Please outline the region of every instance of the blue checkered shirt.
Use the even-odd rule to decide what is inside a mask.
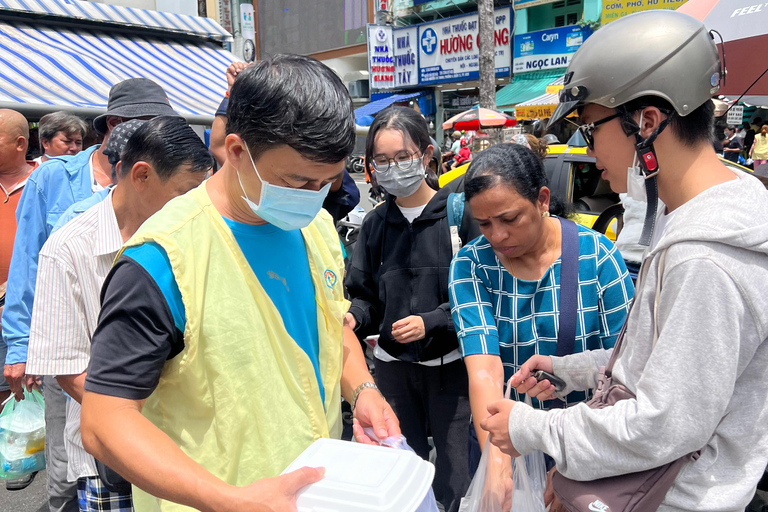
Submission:
[[[559,291],[561,258],[557,260],[539,281],[521,280],[510,274],[498,259],[487,239],[482,236],[465,246],[454,259],[451,266],[449,292],[452,315],[463,355],[499,355],[502,361],[506,380],[527,360],[535,354],[554,355],[556,351],[559,320]],[[634,295],[634,287],[620,253],[606,237],[579,224],[579,277],[577,327],[574,348],[575,352],[613,347],[627,315],[630,303]],[[588,397],[582,392],[572,392],[566,398],[567,404],[583,401]],[[519,399],[513,389],[513,399]]]

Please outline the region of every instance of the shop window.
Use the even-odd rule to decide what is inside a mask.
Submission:
[[[567,19],[566,21],[567,25],[574,25],[576,24],[578,20],[577,13],[570,13],[567,15]]]
[[[565,16],[563,15],[558,15],[560,16],[555,16],[555,27],[561,27],[565,26]]]

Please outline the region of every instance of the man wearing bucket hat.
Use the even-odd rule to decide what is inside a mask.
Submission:
[[[701,22],[675,11],[648,11],[614,21],[591,36],[572,58],[553,123],[578,109],[583,124],[580,129],[598,166],[615,191],[644,190],[649,204],[642,240],[649,246],[640,271],[635,299],[622,336],[612,351],[595,351],[563,357],[533,356],[511,379],[517,390],[544,400],[555,394],[554,386],[530,377],[535,369],[553,373],[567,384],[556,396],[597,387],[600,366],[608,366],[614,394],[598,391],[595,404],[541,412],[520,403],[502,401],[489,405],[491,416],[485,423],[494,443],[513,456],[541,450],[555,458],[554,490],[571,510],[622,510],[605,495],[623,485],[614,479],[589,483],[573,494],[581,482],[671,467],[670,478],[646,489],[656,504],[639,510],[681,511],[744,511],[768,462],[768,342],[768,221],[755,213],[768,210],[768,194],[762,184],[749,175],[723,166],[710,147],[714,121],[712,100],[724,76],[714,41]],[[597,500],[583,502],[587,486]],[[657,196],[666,206],[656,215]]]
[[[111,166],[106,155],[93,146],[74,156],[62,156],[51,159],[38,167],[30,176],[20,199],[17,211],[18,226],[10,265],[5,307],[2,318],[2,339],[7,347],[4,375],[17,400],[23,399],[23,386],[33,379],[26,377],[26,362],[39,252],[62,214],[73,204],[112,184]],[[123,121],[134,118],[149,118],[160,115],[177,115],[172,109],[162,88],[153,81],[142,78],[134,78],[116,84],[110,91],[106,112],[94,120],[94,127],[108,140],[113,129]],[[49,504],[51,511],[77,510],[76,490],[66,477],[66,456],[63,445],[63,431],[65,420],[65,398],[53,378],[45,380],[47,433],[53,442],[47,443],[47,463]]]

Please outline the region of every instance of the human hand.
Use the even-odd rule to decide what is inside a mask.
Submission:
[[[26,368],[26,363],[17,363],[10,365],[6,364],[4,367],[4,377],[11,391],[15,396],[17,401],[20,401],[24,399],[24,394],[23,387]]]
[[[417,315],[411,315],[392,324],[392,335],[398,343],[409,343],[425,338],[425,328],[423,319]]]
[[[515,374],[511,377],[510,382],[515,388],[517,392],[526,394],[532,398],[536,398],[541,401],[554,398],[556,392],[555,386],[545,379],[539,383],[533,376],[534,371],[538,370],[542,370],[549,373],[553,373],[553,368],[551,356],[534,355],[525,362]]]
[[[352,329],[356,329],[357,323],[355,318],[351,313],[347,312],[344,319],[344,324],[348,326]]]
[[[296,495],[301,489],[322,479],[325,473],[325,468],[317,468],[303,467],[293,472],[273,478],[259,480],[245,487],[236,487],[232,494],[226,497],[216,509],[228,512],[297,512]]]
[[[230,64],[226,71],[226,75],[228,86],[228,91],[231,89],[238,74],[244,70],[251,63],[239,62],[235,61]]]
[[[41,376],[29,375],[25,375],[24,382],[25,380],[25,386],[28,391],[32,391],[34,389],[41,390],[42,380]]]
[[[491,415],[480,423],[480,427],[489,432],[490,442],[497,447],[504,453],[513,457],[517,457],[521,455],[514,449],[509,434],[509,415],[516,402],[504,399],[488,404],[488,411]]]
[[[545,491],[544,494],[544,501],[545,507],[548,507],[549,512],[567,512],[555,494],[553,486],[553,475],[557,468],[552,468],[547,474]]]
[[[364,428],[371,427],[378,438],[383,440],[388,437],[399,436],[401,433],[398,420],[391,407],[376,389],[371,388],[360,391],[353,413],[353,433],[356,441],[363,444],[379,445],[379,443],[365,434]]]

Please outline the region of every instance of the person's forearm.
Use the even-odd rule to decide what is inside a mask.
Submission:
[[[343,362],[341,382],[341,392],[343,397],[351,404],[353,400],[353,395],[356,388],[361,384],[365,382],[375,382],[370,373],[359,341],[353,330],[349,326],[345,325],[343,330],[344,334],[343,345]]]
[[[81,416],[81,432],[84,447],[89,453],[135,485],[154,496],[198,509],[205,512],[219,510],[229,486],[190,458],[166,435],[140,413],[140,403],[85,391]]]
[[[473,355],[465,358],[468,375],[470,404],[473,422],[481,448],[485,446],[488,433],[480,427],[480,423],[490,415],[487,408],[489,404],[503,398],[503,391],[504,375],[503,366],[499,357],[494,355]]]
[[[56,380],[62,389],[73,399],[82,404],[86,374],[85,372],[78,375],[60,375],[56,376]]]

